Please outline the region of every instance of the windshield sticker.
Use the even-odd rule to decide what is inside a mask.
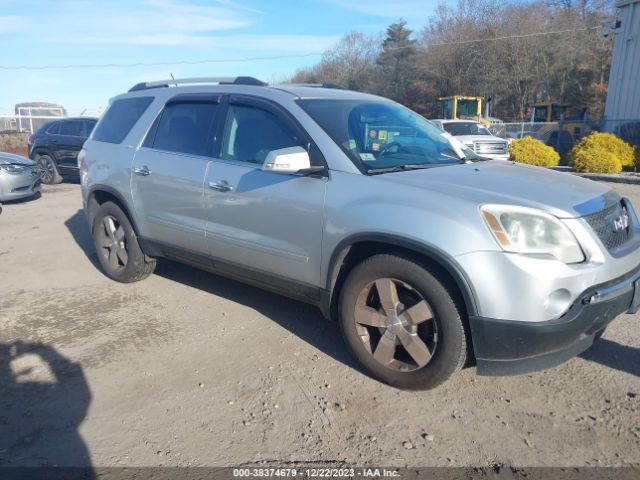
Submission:
[[[387,131],[385,130],[380,130],[378,135],[378,139],[380,143],[386,143],[387,139]]]
[[[375,151],[379,151],[380,149],[380,145],[377,143],[373,143],[372,146],[372,150]]]
[[[375,156],[371,153],[362,153],[361,152],[360,157],[363,161],[374,161],[376,160]]]
[[[350,150],[355,150],[357,148],[356,141],[353,139],[349,139],[348,145]]]
[[[369,135],[371,139],[375,139],[377,135],[377,134],[376,130],[371,130]]]

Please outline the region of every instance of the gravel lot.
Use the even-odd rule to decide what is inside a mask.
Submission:
[[[278,467],[292,461],[385,466],[517,465],[524,466],[640,466],[640,316],[622,315],[608,330],[603,339],[582,356],[552,370],[524,376],[497,378],[475,376],[475,369],[467,369],[440,388],[426,392],[402,392],[380,384],[361,373],[346,352],[336,325],[324,320],[314,308],[178,264],[163,262],[153,276],[141,283],[125,285],[110,281],[100,272],[83,214],[78,184],[66,183],[45,189],[41,199],[4,205],[0,226],[0,465],[190,466],[224,466],[267,462]],[[611,184],[622,193],[631,197],[640,212],[640,186]]]

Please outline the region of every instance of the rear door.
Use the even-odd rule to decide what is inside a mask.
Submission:
[[[59,129],[56,134],[51,135],[50,141],[52,145],[52,149],[57,161],[58,167],[64,170],[77,170],[77,156],[83,145],[86,139],[85,132],[85,123],[81,120],[65,120],[60,123]]]
[[[306,133],[280,106],[253,97],[231,96],[221,137],[221,148],[207,170],[204,190],[206,214],[205,233],[210,253],[213,259],[245,267],[257,273],[263,273],[311,286],[319,286],[321,246],[323,226],[323,206],[327,178],[280,174],[263,171],[261,167],[268,152],[285,147],[301,146],[312,151],[312,163],[323,164],[324,159]]]
[[[212,155],[219,103],[218,96],[208,95],[179,95],[170,100],[155,122],[142,146],[135,155],[131,187],[135,210],[145,237],[167,247],[180,251],[209,255],[204,236],[203,197],[203,184],[207,167]]]

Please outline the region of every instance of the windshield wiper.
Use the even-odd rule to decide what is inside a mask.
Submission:
[[[367,173],[371,175],[395,172],[432,168],[435,165],[429,165],[421,164],[423,165],[413,164],[407,164],[403,165],[399,165],[391,167],[386,167],[368,170]]]

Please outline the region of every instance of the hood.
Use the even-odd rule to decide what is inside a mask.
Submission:
[[[13,153],[0,152],[0,164],[15,164],[29,166],[33,166],[34,162],[28,158],[23,156],[12,154]]]
[[[609,188],[600,183],[570,174],[547,169],[509,162],[488,160],[479,162],[402,172],[397,172],[380,175],[385,180],[431,191],[436,191],[463,201],[473,202],[478,205],[491,203],[523,206],[541,209],[561,218],[573,218],[583,216],[600,210],[620,199],[619,195]]]
[[[461,135],[453,137],[459,141],[463,143],[480,142],[484,141],[487,142],[498,142],[507,143],[504,139],[490,135]]]

